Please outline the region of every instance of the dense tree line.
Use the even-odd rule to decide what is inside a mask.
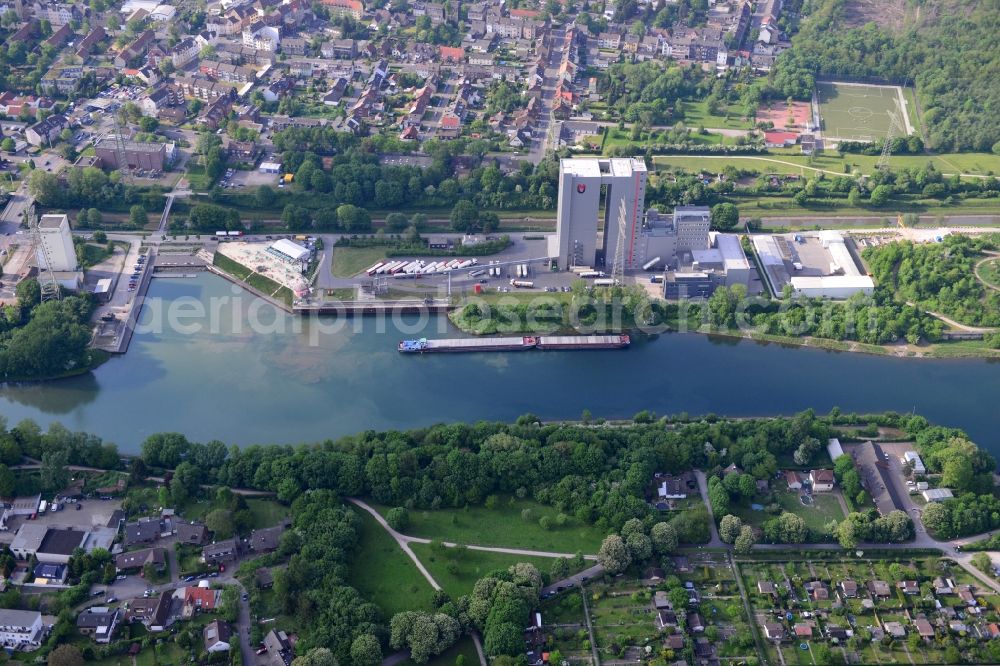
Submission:
[[[93,364],[92,353],[88,348],[91,336],[91,328],[88,323],[94,305],[88,295],[68,296],[59,300],[41,301],[41,289],[34,278],[20,282],[17,288],[17,304],[4,307],[0,320],[0,375],[4,380],[37,379],[59,376]]]
[[[103,210],[127,210],[132,205],[139,205],[148,211],[161,210],[163,206],[163,189],[157,186],[141,188],[124,184],[120,180],[118,172],[114,172],[109,176],[97,167],[67,168],[64,183],[58,175],[39,169],[32,170],[28,178],[28,186],[30,194],[43,206],[53,208],[97,208]],[[94,222],[89,217],[87,222]]]
[[[791,48],[780,55],[774,68],[773,83],[783,95],[809,100],[816,78],[823,77],[838,80],[861,80],[874,77],[900,83],[915,82],[930,145],[937,150],[989,150],[1000,142],[1000,127],[986,110],[1000,105],[1000,78],[983,74],[1000,68],[1000,50],[991,47],[1000,31],[1000,14],[991,2],[964,3],[958,11],[942,2],[933,2],[922,11],[934,18],[892,34],[872,23],[853,28],[844,25],[850,18],[850,6],[846,0],[812,0],[805,10],[807,16],[798,35],[793,38]]]
[[[974,265],[987,256],[984,252],[1000,250],[1000,240],[996,235],[976,236],[953,234],[947,236],[939,243],[915,244],[906,240],[864,249],[863,255],[881,289],[895,294],[900,301],[912,302],[925,309],[943,314],[965,324],[975,326],[1000,326],[1000,292],[986,288],[975,275]]]
[[[1000,500],[991,494],[976,495],[971,492],[942,502],[929,503],[922,512],[922,520],[925,527],[936,539],[950,539],[985,532],[1000,527]]]
[[[765,334],[793,337],[809,336],[835,340],[853,340],[869,344],[884,344],[905,339],[913,345],[922,340],[934,341],[940,338],[942,323],[921,310],[895,301],[889,289],[879,282],[873,295],[855,294],[845,301],[834,301],[816,298],[795,298],[789,285],[779,300],[747,299],[745,286],[719,287],[712,295],[704,308],[689,308],[689,316],[703,315],[702,320],[713,327],[724,329],[746,329]]]

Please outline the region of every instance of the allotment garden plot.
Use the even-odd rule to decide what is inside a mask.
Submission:
[[[890,126],[890,113],[895,113],[906,134],[912,133],[900,87],[863,84],[831,83],[817,83],[817,90],[823,133],[826,140],[875,141],[883,138],[888,134]]]

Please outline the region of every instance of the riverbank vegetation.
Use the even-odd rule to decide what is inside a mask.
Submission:
[[[712,506],[723,507],[717,491],[745,496],[761,481],[772,479],[789,456],[808,464],[823,455],[816,443],[847,432],[871,432],[877,427],[894,429],[898,438],[911,438],[931,470],[941,469],[942,481],[981,494],[950,510],[952,521],[962,519],[973,500],[980,514],[1000,515],[995,499],[976,486],[995,462],[956,430],[931,426],[923,417],[890,413],[863,417],[834,411],[821,417],[808,410],[789,418],[727,420],[712,416],[663,418],[640,412],[631,424],[543,423],[529,414],[512,423],[445,424],[405,431],[366,432],[314,445],[227,447],[222,442],[195,443],[176,433],[154,434],[143,443],[141,456],[131,462],[130,479],[170,472],[171,480],[158,489],[158,502],[181,506],[204,499],[207,484],[274,492],[276,501],[290,505],[291,525],[276,550],[240,567],[251,574],[260,566],[272,567],[274,587],[266,592],[268,615],[296,631],[298,656],[322,649],[349,663],[379,664],[384,647],[411,647],[418,663],[440,653],[474,629],[482,633],[488,655],[516,654],[522,649],[526,613],[537,606],[541,587],[585,565],[582,555],[525,562],[515,554],[488,554],[431,545],[416,550],[446,582],[446,591],[431,593],[402,551],[374,521],[343,502],[345,496],[366,497],[383,506],[386,519],[399,530],[437,532],[433,538],[465,536],[486,540],[483,529],[468,520],[488,521],[493,511],[507,513],[498,530],[497,541],[518,542],[513,533],[521,524],[560,536],[559,528],[544,529],[543,518],[572,525],[563,536],[581,531],[593,548],[596,534],[606,535],[596,553],[611,572],[666,555],[682,544],[708,540],[708,515],[703,507],[659,512],[646,494],[658,471],[704,470],[709,477]],[[68,463],[115,469],[122,465],[114,445],[54,425],[44,434],[31,422],[0,431],[0,458],[11,465],[28,456],[42,459],[42,488],[54,492],[68,483]],[[899,541],[911,535],[909,519],[861,512],[828,527],[848,549],[858,541]],[[810,539],[810,529],[802,518],[787,510],[762,526],[765,540],[798,544]],[[724,518],[720,530],[743,552],[758,537],[744,523]],[[231,503],[236,496],[222,490],[215,496]],[[970,474],[954,463],[970,459]],[[266,594],[255,589],[255,601]]]
[[[865,248],[862,254],[880,288],[894,295],[899,302],[912,303],[925,310],[940,313],[962,324],[980,327],[1000,327],[1000,291],[986,287],[976,276],[975,265],[1000,249],[1000,236],[995,234],[974,236],[952,234],[944,237],[940,243],[915,244],[903,241]]]
[[[21,282],[16,286],[17,303],[5,306],[0,315],[0,376],[6,381],[41,380],[68,376],[85,372],[102,363],[108,357],[102,352],[88,348],[91,337],[91,328],[88,322],[93,311],[93,304],[89,295],[65,295],[62,299],[42,302],[42,294],[38,281],[32,278]]]

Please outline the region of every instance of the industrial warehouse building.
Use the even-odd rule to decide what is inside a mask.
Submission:
[[[844,236],[839,231],[823,231],[814,233],[756,235],[752,236],[752,243],[765,273],[765,277],[776,295],[780,295],[786,285],[790,285],[796,296],[815,298],[846,299],[858,293],[871,294],[874,290],[874,282],[864,271]]]

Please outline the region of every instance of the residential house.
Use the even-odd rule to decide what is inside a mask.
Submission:
[[[175,524],[175,533],[179,542],[189,544],[202,545],[208,541],[208,531],[206,526],[200,523],[178,520]]]
[[[60,114],[55,114],[28,127],[25,131],[25,138],[30,145],[36,146],[51,145],[52,142],[57,140],[62,130],[68,128],[68,121],[64,115]]]
[[[671,609],[672,607],[670,603],[666,591],[660,590],[655,592],[653,601],[655,609],[659,610],[666,609]]]
[[[979,606],[971,586],[967,585],[960,585],[956,588],[956,592],[960,599],[968,606]]]
[[[765,131],[765,146],[771,148],[781,148],[794,146],[799,138],[799,134],[795,132],[783,131]]]
[[[241,542],[235,538],[231,538],[205,546],[202,553],[202,558],[206,563],[227,562],[232,561],[238,558],[242,555],[243,550]]]
[[[359,22],[364,14],[364,8],[363,3],[359,0],[323,0],[323,5],[329,10],[331,19],[340,18],[344,16],[348,16]]]
[[[853,598],[857,597],[859,587],[856,581],[850,580],[842,580],[839,585],[843,594],[847,598]]]
[[[139,621],[143,623],[149,631],[154,632],[164,631],[172,623],[173,619],[170,612],[171,608],[172,591],[164,591],[157,595],[147,598],[140,598],[130,601],[126,618],[128,622]]]
[[[905,628],[899,621],[890,621],[884,623],[883,628],[888,635],[894,638],[904,638],[906,634]]]
[[[942,577],[936,577],[932,582],[935,595],[948,595],[954,593],[954,584],[950,579],[946,579]]]
[[[148,565],[159,571],[165,570],[167,562],[167,554],[165,548],[149,548],[145,549],[132,551],[120,554],[115,557],[115,566],[118,571],[125,571],[141,569]]]
[[[774,595],[776,592],[775,586],[772,582],[760,580],[757,584],[758,593],[764,595]]]
[[[261,589],[269,589],[273,587],[274,579],[270,569],[263,567],[255,571],[257,585]]]
[[[186,37],[177,43],[171,51],[171,61],[176,69],[182,69],[199,55],[200,48],[197,42],[191,37]]]
[[[867,582],[869,593],[874,597],[887,598],[890,596],[891,592],[890,588],[887,582],[880,580],[875,580]]]
[[[904,581],[897,582],[897,586],[905,595],[916,595],[920,593],[919,585],[917,581],[913,580],[908,580]]]
[[[284,54],[303,56],[307,54],[308,44],[307,40],[300,38],[286,38],[281,43],[281,50]]]
[[[68,568],[66,564],[46,563],[39,563],[35,568],[33,572],[36,583],[57,584],[64,584],[67,578]]]
[[[353,39],[336,39],[326,43],[321,46],[321,54],[323,58],[344,59],[353,59],[357,57],[357,42]]]
[[[827,600],[830,596],[829,589],[825,583],[821,581],[813,581],[805,583],[804,587],[813,601]]]
[[[244,46],[268,52],[274,52],[278,51],[281,42],[279,29],[275,27],[266,25],[263,21],[256,21],[242,30],[242,42]]]
[[[814,624],[811,622],[799,622],[794,625],[793,632],[797,639],[804,639],[812,638],[814,629]]]
[[[92,607],[78,614],[76,625],[78,632],[83,635],[91,637],[96,643],[108,643],[113,640],[124,616],[124,612],[119,608]]]
[[[37,649],[41,646],[45,633],[41,615],[38,611],[0,609],[0,647],[12,650],[29,651]]]
[[[203,632],[204,644],[205,651],[209,653],[224,652],[230,650],[233,633],[229,624],[222,620],[215,620],[206,626]]]
[[[657,610],[657,622],[658,626],[661,630],[677,627],[677,618],[676,613],[672,610],[662,609],[664,610]]]
[[[771,622],[764,622],[764,634],[767,639],[777,641],[783,641],[785,638],[785,629],[782,624]]]
[[[687,614],[687,620],[686,625],[689,632],[694,633],[699,633],[705,631],[705,624],[703,619],[698,612],[691,612]]]
[[[809,477],[813,492],[829,492],[833,490],[835,483],[834,474],[832,470],[824,469],[819,470],[812,470]]]
[[[785,480],[787,485],[790,490],[800,490],[802,487],[802,479],[798,472],[787,470],[784,473]]]
[[[924,617],[917,617],[914,622],[914,626],[919,636],[926,639],[935,637],[935,633],[934,629],[930,622]]]
[[[183,612],[185,617],[190,617],[197,612],[214,612],[219,606],[221,598],[221,590],[198,586],[188,586],[183,589]]]
[[[257,662],[272,666],[289,666],[294,655],[292,644],[285,632],[273,629],[264,637],[264,647],[266,648],[265,657]]]
[[[113,61],[114,66],[118,68],[124,68],[144,54],[149,47],[155,40],[155,33],[151,30],[146,30],[131,43],[123,48],[115,57]]]

